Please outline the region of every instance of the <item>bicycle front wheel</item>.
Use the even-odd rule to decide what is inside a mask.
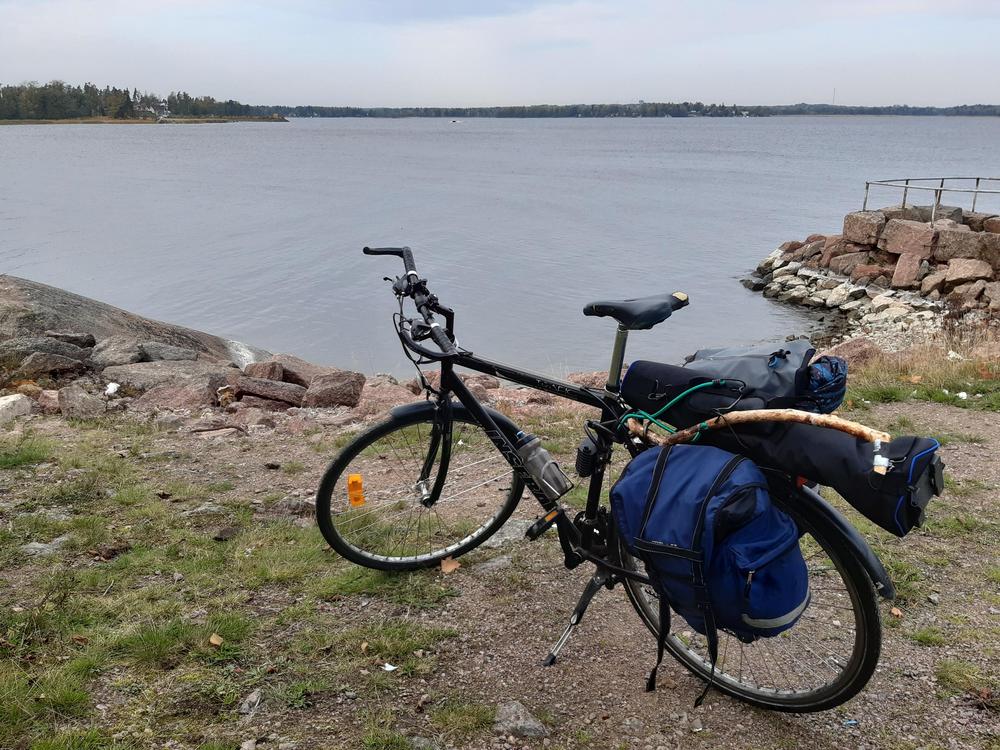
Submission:
[[[359,565],[384,570],[407,570],[433,566],[446,557],[456,557],[476,547],[498,530],[513,512],[525,487],[522,480],[492,443],[480,425],[458,408],[453,413],[449,454],[446,437],[435,410],[431,409],[385,420],[358,436],[336,457],[324,475],[317,496],[317,520],[323,536],[335,551]]]
[[[695,631],[680,617],[674,614],[665,644],[670,653],[693,674],[732,696],[766,709],[794,712],[810,712],[830,709],[848,700],[864,687],[877,665],[881,643],[881,626],[875,591],[866,571],[838,530],[827,518],[798,503],[785,503],[773,495],[774,502],[795,519],[801,533],[800,546],[808,567],[811,601],[797,625],[775,637],[758,639],[749,644],[720,630],[717,662],[713,676],[706,639]],[[659,633],[658,594],[651,586],[627,579],[626,593],[641,618],[654,635]],[[630,555],[620,538],[618,544],[622,564],[639,571],[642,563]]]

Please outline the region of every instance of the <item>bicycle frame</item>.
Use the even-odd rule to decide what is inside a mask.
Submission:
[[[566,516],[558,502],[548,498],[525,467],[516,448],[509,426],[506,431],[468,388],[454,370],[458,366],[490,375],[600,409],[602,421],[618,420],[628,409],[613,392],[593,389],[548,377],[478,357],[468,352],[462,352],[452,358],[441,360],[441,378],[438,399],[444,425],[450,426],[450,397],[452,393],[482,427],[489,438],[511,466],[517,471],[544,511],[544,520],[548,525],[555,524],[566,559],[566,566],[572,568],[587,559],[615,573],[648,582],[646,576],[624,569],[605,558],[591,553],[592,543],[601,505],[605,473],[605,462],[599,462],[589,480],[587,502],[579,526]],[[436,451],[441,448],[442,466],[430,496],[436,498],[445,479],[447,459],[450,455],[450,429],[446,428],[443,433],[433,437],[424,473],[429,474]],[[626,439],[623,443],[633,456],[641,447]],[[610,446],[611,440],[602,435],[600,439]]]

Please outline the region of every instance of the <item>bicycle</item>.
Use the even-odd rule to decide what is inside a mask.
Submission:
[[[629,331],[652,328],[689,303],[685,294],[673,293],[637,299],[590,303],[583,314],[611,318],[618,322],[607,383],[604,389],[584,387],[485,359],[458,345],[454,332],[455,312],[441,303],[418,274],[410,248],[365,248],[364,254],[401,257],[406,273],[390,281],[400,309],[392,317],[405,354],[417,367],[427,399],[393,409],[386,419],[357,436],[338,454],[324,474],[317,496],[317,520],[324,538],[336,552],[354,563],[383,571],[402,571],[433,566],[471,551],[499,530],[514,512],[526,488],[538,501],[542,512],[524,534],[532,542],[555,526],[567,570],[589,562],[596,567],[564,630],[543,663],[553,665],[596,592],[622,584],[632,606],[654,637],[659,633],[658,598],[638,560],[629,554],[602,499],[613,450],[620,445],[633,457],[649,446],[621,424],[630,409],[618,393]],[[881,630],[877,597],[893,598],[894,589],[882,564],[851,524],[816,492],[787,476],[770,477],[772,500],[795,519],[802,533],[800,543],[809,568],[812,601],[798,625],[781,635],[748,644],[722,632],[713,673],[706,640],[675,617],[664,645],[688,671],[729,695],[767,709],[795,712],[821,711],[839,705],[859,692],[872,676],[880,654]],[[583,421],[584,449],[578,454],[577,471],[589,480],[585,509],[577,513],[553,499],[527,469],[516,447],[524,435],[512,419],[480,402],[454,370],[458,366],[600,409],[600,418]],[[433,387],[419,367],[438,362],[440,381]],[[405,301],[413,301],[419,316],[406,317]]]

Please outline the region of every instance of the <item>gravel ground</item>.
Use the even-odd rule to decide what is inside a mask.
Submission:
[[[565,571],[554,532],[531,544],[519,532],[534,514],[530,499],[522,503],[502,538],[468,555],[451,575],[436,571],[332,591],[318,591],[319,582],[351,581],[356,570],[327,550],[308,513],[310,497],[345,428],[277,416],[277,427],[221,434],[154,431],[66,423],[54,418],[34,418],[16,430],[50,441],[53,455],[31,466],[0,472],[0,516],[6,529],[0,575],[0,677],[21,670],[33,678],[88,656],[96,661],[81,685],[86,697],[75,709],[33,719],[10,746],[25,749],[43,737],[93,731],[93,744],[37,744],[33,747],[262,748],[596,748],[1000,748],[997,687],[1000,676],[1000,510],[995,495],[1000,482],[1000,415],[928,403],[882,404],[849,416],[898,431],[943,435],[950,490],[931,506],[929,526],[900,541],[858,521],[901,585],[901,601],[883,604],[884,646],[878,671],[862,694],[835,710],[806,716],[765,712],[712,692],[700,708],[693,707],[702,685],[673,662],[665,663],[657,692],[644,693],[644,678],[655,657],[655,643],[619,590],[600,592],[555,667],[540,664],[565,623],[589,575],[588,566]],[[170,659],[139,663],[121,634],[168,617],[212,628],[219,611],[239,614],[248,625],[235,652],[207,651],[195,635]],[[51,488],[95,470],[108,458],[128,464],[137,489],[130,505],[119,489],[65,508],[54,502]],[[523,738],[494,732],[495,708],[511,700],[522,704],[545,725],[547,737]],[[532,420],[550,420],[555,453],[568,465],[577,414],[537,403],[529,408]],[[393,622],[420,634],[401,669],[386,673],[378,634]],[[62,616],[74,607],[82,612],[33,641],[12,638],[24,612]],[[28,542],[50,543],[58,532],[71,541],[46,557],[27,557],[20,547]],[[74,586],[64,598],[49,596],[45,581],[60,571],[73,573]],[[241,710],[256,689],[261,703],[255,710]],[[226,527],[233,527],[228,541],[211,541]],[[517,417],[523,406],[510,402],[502,408]]]

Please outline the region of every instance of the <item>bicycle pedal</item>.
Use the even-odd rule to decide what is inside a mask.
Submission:
[[[537,519],[525,532],[525,537],[532,541],[537,539],[551,527],[562,513],[562,508],[557,508],[550,511],[543,516]]]

